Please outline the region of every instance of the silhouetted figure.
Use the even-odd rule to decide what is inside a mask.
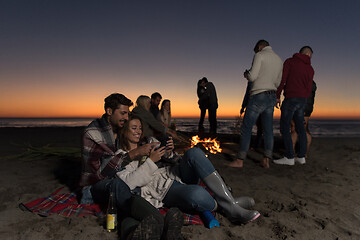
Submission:
[[[201,78],[198,82],[197,87],[197,95],[199,99],[198,102],[199,107],[201,111],[200,118],[198,126],[198,129],[199,133],[203,133],[204,132],[204,128],[203,125],[206,113],[206,109],[207,110],[209,105],[209,101],[208,97],[206,93],[206,89],[202,84],[202,80]]]
[[[200,85],[205,88],[205,95],[208,99],[208,117],[210,125],[210,135],[212,136],[216,136],[217,130],[217,119],[216,117],[218,105],[218,101],[215,87],[213,83],[208,81],[209,80],[205,77],[204,76],[201,80]]]

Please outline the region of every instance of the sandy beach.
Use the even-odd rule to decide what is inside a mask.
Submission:
[[[222,164],[232,160],[238,148],[238,135],[220,135],[218,138],[224,151],[220,154],[209,154],[209,158],[231,188],[234,196],[248,195],[254,197],[256,203],[255,208],[262,214],[256,221],[243,225],[233,225],[219,213],[215,215],[222,226],[209,229],[199,225],[184,226],[182,230],[183,239],[351,239],[360,239],[360,202],[360,138],[313,138],[310,154],[305,165],[286,166],[270,165],[270,169],[260,168],[259,161],[263,156],[257,151],[251,150],[243,169],[228,168]],[[0,128],[0,239],[118,239],[118,234],[105,232],[100,219],[94,216],[68,218],[56,215],[45,217],[26,211],[22,211],[18,206],[41,197],[45,197],[60,187],[65,187],[65,191],[70,191],[71,186],[76,183],[81,166],[80,157],[56,157],[48,155],[21,155],[29,146],[40,147],[48,146],[80,149],[82,128]],[[275,138],[274,158],[282,156],[283,150],[280,138]],[[184,146],[179,146],[181,151]]]

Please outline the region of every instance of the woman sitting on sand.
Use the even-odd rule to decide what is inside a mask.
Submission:
[[[217,208],[217,204],[221,207],[227,218],[234,223],[246,223],[254,220],[260,216],[260,212],[253,210],[247,210],[242,207],[252,207],[254,203],[253,199],[248,197],[240,198],[240,203],[235,200],[219,174],[214,168],[210,161],[200,149],[195,147],[187,150],[181,158],[173,151],[174,146],[171,136],[164,147],[153,147],[148,156],[143,156],[141,160],[131,162],[122,170],[117,173],[117,176],[127,183],[131,190],[140,190],[141,196],[147,200],[153,205],[158,208],[163,206],[168,207],[176,207],[185,212],[195,212],[212,211]],[[132,115],[123,127],[120,137],[120,151],[127,152],[137,148],[142,141],[142,121],[137,117]],[[202,187],[198,185],[200,178],[214,195],[213,197]],[[147,143],[158,140],[151,137],[143,143]],[[175,159],[181,159],[172,164],[167,163]],[[162,167],[157,165],[162,158],[167,161],[161,161]]]
[[[171,115],[170,100],[166,99],[164,99],[161,105],[160,112],[158,116],[158,120],[162,122],[166,128],[171,126]]]

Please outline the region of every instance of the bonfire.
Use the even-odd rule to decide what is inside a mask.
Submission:
[[[222,149],[220,147],[220,142],[215,139],[217,138],[211,139],[213,138],[206,138],[202,140],[200,138],[198,135],[196,135],[192,137],[191,142],[191,148],[201,143],[205,149],[209,152],[213,154],[221,153],[222,151]]]

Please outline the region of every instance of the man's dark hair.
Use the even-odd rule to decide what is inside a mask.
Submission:
[[[129,107],[133,105],[132,101],[126,97],[122,94],[117,93],[113,93],[104,99],[105,103],[104,106],[105,112],[107,108],[111,108],[113,111],[117,109],[121,105],[129,106]]]
[[[155,92],[151,95],[151,99],[156,99],[158,96],[161,100],[162,98],[162,97],[160,93],[156,92]]]
[[[301,48],[299,52],[299,53],[304,54],[309,53],[307,52],[311,52],[312,55],[313,53],[313,51],[311,47],[309,46],[305,46]]]
[[[261,39],[263,40],[259,40],[256,44],[254,48],[254,52],[258,53],[257,52],[259,51],[259,47],[262,46],[264,47],[269,46],[269,42],[265,40]]]
[[[201,80],[201,82],[203,82],[208,83],[208,79],[205,77],[204,76]]]

